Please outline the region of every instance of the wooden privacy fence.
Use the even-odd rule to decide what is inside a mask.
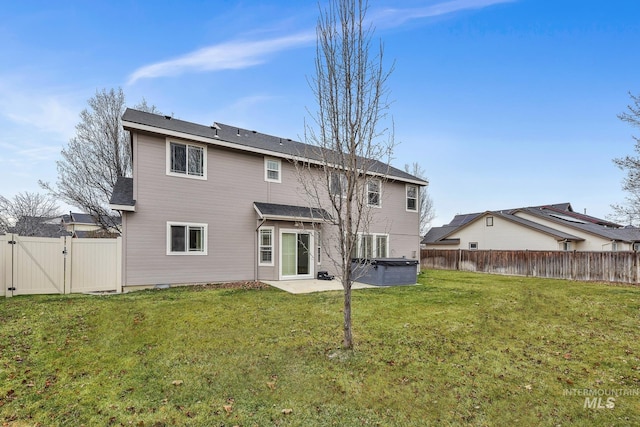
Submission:
[[[595,281],[637,284],[640,277],[639,252],[609,252],[531,251],[488,250],[455,250],[421,249],[421,269],[437,269],[471,271],[498,274],[567,279],[585,281]]]
[[[68,237],[53,238],[25,237],[12,234],[0,235],[0,279],[3,283],[0,294],[7,297],[30,294],[60,294],[94,292],[121,292],[121,238],[111,239],[80,239]]]

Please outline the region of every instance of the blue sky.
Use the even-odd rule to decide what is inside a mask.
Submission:
[[[638,42],[640,35],[640,0],[407,0],[403,1],[371,0],[369,15],[376,28],[375,37],[384,41],[386,66],[396,63],[389,84],[397,145],[392,163],[398,167],[416,161],[425,169],[437,216],[433,225],[447,224],[455,214],[571,201],[575,210],[603,218],[612,212],[609,205],[623,201],[625,195],[620,189],[623,176],[611,159],[633,153],[632,135],[640,133],[617,119],[629,101],[628,92],[640,94]],[[37,180],[56,182],[55,163],[62,148],[73,135],[80,112],[97,90],[122,87],[130,107],[144,99],[178,118],[205,124],[216,121],[302,141],[304,122],[317,105],[306,80],[314,74],[316,1],[229,1],[25,1],[4,3],[0,15],[0,171],[0,194],[8,198],[21,191],[40,191]]]

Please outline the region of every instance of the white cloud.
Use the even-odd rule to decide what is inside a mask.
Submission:
[[[26,127],[32,129],[32,133],[42,132],[55,134],[58,139],[67,140],[74,134],[80,111],[68,93],[48,93],[40,88],[27,88],[14,81],[10,84],[0,84],[0,115],[18,127]],[[12,80],[8,78],[5,82]]]
[[[315,40],[315,32],[306,32],[290,36],[265,40],[243,41],[233,41],[206,47],[177,58],[141,67],[133,72],[128,79],[128,84],[132,84],[141,79],[180,75],[188,72],[211,71],[230,69],[239,69],[251,67],[266,62],[267,55],[309,44]]]
[[[180,75],[185,73],[249,68],[266,62],[269,55],[294,48],[310,45],[316,38],[315,31],[307,31],[289,36],[269,39],[237,41],[229,41],[197,50],[176,58],[140,67],[131,74],[128,79],[128,85],[134,84],[137,80]],[[371,19],[379,28],[390,28],[399,26],[410,20],[444,15],[468,9],[478,9],[497,4],[512,2],[518,0],[452,0],[420,8],[402,9],[384,9],[371,12]]]
[[[373,13],[372,20],[378,28],[390,28],[399,26],[410,20],[424,18],[435,17],[471,9],[479,9],[498,4],[513,2],[517,0],[454,0],[443,2],[420,8],[402,9],[396,9],[390,8],[377,11]]]

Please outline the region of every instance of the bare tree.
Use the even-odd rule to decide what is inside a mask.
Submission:
[[[309,81],[317,101],[317,112],[313,115],[313,123],[305,125],[305,140],[314,147],[314,152],[304,157],[318,159],[321,165],[299,164],[302,186],[314,206],[329,206],[333,233],[330,237],[323,228],[323,242],[330,242],[332,250],[325,250],[341,277],[344,297],[343,347],[350,350],[353,346],[351,307],[351,285],[358,273],[352,269],[351,259],[356,247],[357,233],[366,230],[372,220],[370,207],[363,186],[368,185],[367,177],[374,171],[383,180],[386,172],[380,165],[387,166],[393,149],[393,130],[388,128],[380,129],[389,107],[386,84],[391,71],[385,71],[382,66],[383,50],[381,43],[376,55],[371,56],[373,28],[364,21],[368,6],[367,0],[330,0],[326,9],[320,11],[317,27],[317,48],[314,77]]]
[[[118,229],[119,225],[118,213],[111,210],[108,205],[114,186],[119,176],[131,176],[131,148],[127,132],[123,130],[121,118],[125,110],[125,95],[120,88],[99,91],[87,101],[89,107],[80,113],[80,121],[76,126],[76,135],[61,152],[62,160],[57,162],[58,180],[55,186],[44,182],[39,182],[42,187],[61,200],[93,216],[94,220],[106,230]],[[144,99],[136,107],[145,111],[159,113],[155,105],[149,106]]]
[[[627,175],[623,180],[622,189],[630,194],[625,199],[625,203],[620,205],[612,205],[614,212],[613,218],[621,222],[625,222],[636,225],[640,224],[640,137],[632,136],[635,141],[635,155],[612,159],[613,161],[621,170],[626,170]],[[635,96],[629,92],[632,103],[627,106],[627,111],[617,115],[619,119],[635,127],[640,128],[640,96]]]
[[[431,227],[431,224],[436,215],[433,201],[426,187],[421,187],[419,191],[419,202],[418,206],[420,219],[420,235],[423,236],[428,232]],[[428,182],[425,171],[418,162],[415,162],[410,165],[405,163],[405,171]]]
[[[58,206],[53,198],[47,195],[37,193],[23,192],[16,194],[11,200],[0,195],[0,227],[3,232],[9,232],[18,234],[24,236],[39,236],[46,235],[46,229],[56,227],[50,222],[60,216],[60,211]]]

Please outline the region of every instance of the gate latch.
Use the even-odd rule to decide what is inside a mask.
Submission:
[[[17,289],[14,287],[13,287],[6,288],[10,291],[14,291]]]
[[[9,239],[8,244],[13,245],[17,243],[15,240],[10,240]]]

